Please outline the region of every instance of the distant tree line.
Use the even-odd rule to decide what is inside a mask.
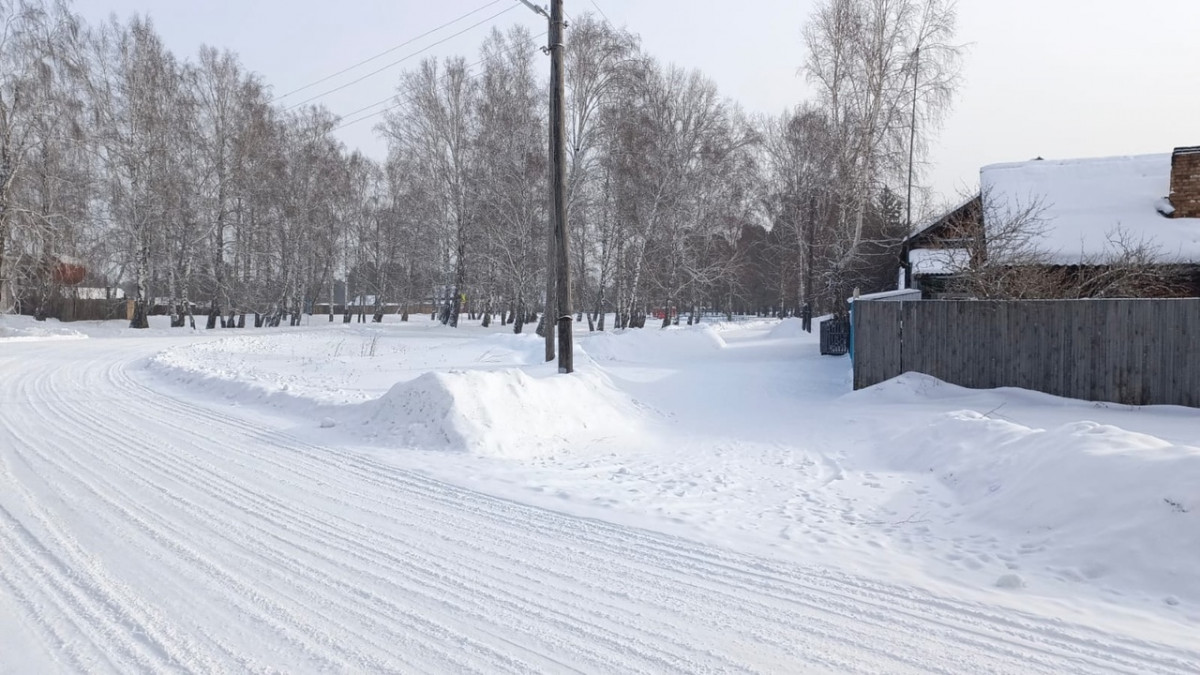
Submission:
[[[474,62],[461,57],[426,60],[399,77],[393,105],[377,126],[390,150],[382,163],[345,147],[334,134],[343,121],[321,105],[289,107],[272,101],[271,88],[230,53],[204,46],[192,61],[173,56],[145,17],[89,27],[60,0],[0,0],[0,309],[42,312],[63,288],[62,261],[77,261],[89,271],[83,285],[125,289],[135,308],[133,326],[143,326],[154,305],[164,305],[176,325],[194,325],[193,306],[208,327],[295,323],[316,307],[360,311],[380,319],[386,305],[407,312],[434,303],[451,326],[466,316],[512,324],[518,333],[543,307],[548,212],[546,66],[536,38],[525,28],[491,31]],[[637,36],[585,14],[570,23],[567,50],[568,207],[576,304],[594,329],[605,329],[605,314],[615,314],[617,327],[641,326],[656,311],[693,321],[701,312],[786,314],[809,302],[817,312],[838,311],[852,290],[877,291],[895,284],[899,241],[908,231],[908,171],[920,178],[924,151],[954,91],[957,73],[953,7],[940,0],[822,0],[804,33],[810,56],[804,68],[819,97],[775,117],[749,117],[700,73],[662,64],[644,51]]]

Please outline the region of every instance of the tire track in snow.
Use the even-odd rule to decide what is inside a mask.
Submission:
[[[4,524],[8,542],[4,550],[12,554],[26,581],[19,592],[29,602],[33,602],[28,592],[30,588],[49,588],[53,591],[45,600],[79,632],[91,637],[94,643],[108,645],[110,654],[115,647],[118,660],[109,664],[127,663],[142,669],[164,665],[175,668],[180,662],[197,661],[196,651],[188,638],[163,629],[161,617],[123,585],[115,582],[99,562],[53,519],[38,507],[38,500],[17,478],[7,458],[4,464],[10,488],[5,491],[7,498],[19,497],[27,516],[19,520],[10,507],[0,503],[0,520]],[[17,447],[33,447],[30,439],[18,433],[12,424],[6,421],[5,428],[12,436]],[[32,472],[28,457],[16,457]],[[73,640],[64,640],[68,652],[76,646]],[[36,527],[42,536],[35,535],[30,526]]]
[[[1099,634],[1093,637],[1085,635],[1079,636],[1062,631],[1058,623],[1031,626],[1010,620],[992,613],[980,613],[969,605],[939,601],[932,604],[919,604],[911,610],[911,616],[925,621],[934,607],[949,612],[942,624],[948,631],[959,632],[965,618],[975,616],[979,634],[984,642],[994,642],[997,637],[1004,638],[1006,630],[1010,635],[1009,639],[1018,651],[1014,652],[1017,658],[1028,660],[1030,649],[1041,650],[1044,642],[1046,654],[1056,658],[1073,657],[1086,661],[1094,656],[1091,651],[1098,648],[1099,663],[1116,663],[1132,672],[1137,672],[1145,668],[1150,654],[1140,642],[1130,640],[1128,648],[1113,644],[1114,636]],[[1168,672],[1174,668],[1182,668],[1186,671],[1194,668],[1194,654],[1181,652],[1179,657],[1162,659],[1162,665]],[[882,612],[883,620],[893,619],[895,599],[912,600],[908,594],[902,597],[892,592],[891,598],[877,604]],[[864,601],[861,593],[847,595],[849,602],[855,603]],[[377,465],[373,469],[388,469],[387,465]],[[1160,646],[1148,645],[1154,651]],[[829,588],[816,590],[828,593]],[[1050,639],[1043,638],[1047,634],[1052,635]],[[232,418],[225,416],[226,420],[232,422]]]
[[[874,590],[888,597],[880,598],[862,592],[847,593],[856,587],[842,579],[829,578],[823,586],[810,587],[811,591],[822,594],[807,600],[813,608],[828,608],[830,594],[842,595],[845,618],[876,619],[877,625],[884,626],[895,622],[896,612],[902,612],[912,619],[926,623],[925,630],[933,628],[947,635],[956,635],[959,641],[976,646],[1005,647],[1014,665],[1030,666],[1029,659],[1040,653],[1052,659],[1073,659],[1083,666],[1100,669],[1106,664],[1120,672],[1144,672],[1148,666],[1156,666],[1166,672],[1178,671],[1190,672],[1196,669],[1195,654],[1143,643],[1072,626],[1069,631],[1059,622],[1022,623],[993,612],[984,612],[968,604],[936,600],[923,600],[915,603],[911,593],[900,593],[878,585]],[[227,424],[240,424],[237,419],[192,406],[193,410]],[[686,560],[692,556],[691,547],[673,545],[672,552]],[[396,470],[387,465],[376,463],[370,469],[376,473]],[[741,587],[748,591],[760,590],[756,577]],[[644,548],[622,550],[623,555],[643,556]],[[649,537],[651,546],[659,545],[670,538]],[[439,498],[446,486],[439,486],[430,498]],[[874,613],[863,614],[864,604],[874,608]],[[701,577],[705,576],[704,570],[690,569]],[[710,562],[706,554],[700,561],[704,566]],[[411,491],[415,486],[409,482],[402,487]],[[792,585],[805,586],[804,580],[796,580]],[[897,607],[897,601],[909,606],[902,609]],[[313,448],[327,454],[333,451]],[[802,578],[814,578],[811,573]]]
[[[472,588],[467,588],[467,597],[484,595],[494,603],[507,604],[514,608],[514,617],[532,613],[544,616],[544,612],[539,611],[528,605],[519,606],[507,597],[502,597],[491,592],[487,588],[476,585]],[[692,670],[694,666],[693,662],[687,658],[680,658],[673,662],[661,662],[656,660],[649,665],[651,669],[658,670],[667,667],[683,670]],[[326,544],[331,539],[341,539],[340,533],[335,530],[323,530],[314,533],[314,540],[319,539]],[[637,637],[630,635],[614,636],[608,641],[612,647],[623,645],[628,646],[630,642],[637,642]],[[594,631],[590,633],[580,631],[576,628],[559,624],[556,628],[564,628],[573,629],[587,638],[587,642],[604,642],[601,635],[597,635]],[[260,501],[247,507],[248,511],[260,512],[264,509],[273,510],[272,506]],[[559,619],[570,619],[570,615],[554,608],[553,603],[546,606],[557,615]],[[431,572],[431,575],[445,583],[448,579],[453,583],[453,578],[439,572]],[[542,594],[538,580],[531,580],[530,593]],[[392,539],[387,545],[407,546],[406,543],[398,539]],[[710,653],[703,655],[709,660],[720,660],[717,655]],[[411,567],[411,557],[412,551],[408,551],[409,559],[399,562]],[[597,654],[596,664],[603,664],[604,660]],[[522,562],[514,560],[514,564],[518,570]],[[315,519],[303,521],[309,524],[319,522]],[[652,636],[660,639],[668,636],[663,634]],[[355,549],[346,548],[344,552],[354,553]],[[561,598],[554,599],[546,596],[549,601],[557,600],[561,603]],[[424,522],[425,518],[418,518],[414,522]],[[379,560],[370,560],[370,564],[377,564]],[[445,593],[448,589],[443,586],[440,592]],[[297,509],[293,508],[289,513],[295,514]],[[276,514],[282,515],[281,510],[275,510]],[[498,580],[508,583],[511,579]],[[236,462],[236,457],[230,457],[231,460]],[[480,540],[486,540],[487,536],[483,536]],[[434,569],[431,565],[426,571]],[[486,614],[479,614],[482,619]],[[443,534],[442,538],[450,538]],[[268,532],[263,534],[271,536]],[[495,610],[493,605],[491,613]],[[614,618],[614,624],[618,621]]]
[[[119,439],[112,439],[114,447],[113,452],[127,454],[124,447],[132,443],[126,439],[122,444]],[[74,410],[72,417],[76,415],[87,422],[87,409]],[[144,452],[135,455],[148,457],[155,456],[161,453],[156,453],[150,448],[146,448]],[[245,513],[254,513],[261,504],[246,505]],[[219,518],[218,514],[214,512],[208,512],[204,514],[206,519],[211,518]],[[155,491],[156,486],[148,483],[143,486],[149,491]],[[261,534],[267,537],[273,536],[270,532],[260,531]],[[196,508],[196,504],[187,504],[189,510]],[[179,455],[173,455],[171,459],[177,459]],[[140,472],[134,472],[135,477]],[[525,669],[522,667],[517,667],[517,669]],[[244,512],[239,509],[239,513]],[[134,445],[138,445],[135,441]]]
[[[829,630],[821,633],[822,638],[832,641],[836,641],[848,646],[854,647],[860,652],[859,657],[865,652],[878,651],[880,655],[886,655],[887,660],[896,660],[895,654],[878,650],[871,646],[870,642],[855,641],[846,637],[846,633],[856,633],[852,626],[830,624]],[[798,636],[794,633],[790,633],[772,641],[774,645],[795,650],[797,642],[802,642],[803,635]],[[755,616],[771,623],[777,615],[779,608],[765,608]],[[816,617],[808,617],[806,621],[806,631],[810,633],[814,631],[813,622]],[[852,668],[850,663],[835,663],[836,667],[843,672]],[[662,579],[652,578],[647,580],[647,587],[652,588],[660,583]],[[737,630],[738,626],[734,623],[727,623],[719,627],[723,630]],[[918,654],[912,657],[908,665],[915,666],[921,664],[920,655]],[[733,607],[744,606],[744,599],[731,597]],[[491,536],[491,532],[480,531],[478,540],[486,540]],[[588,571],[592,573],[598,573],[602,574],[606,571],[598,566]],[[519,570],[524,561],[512,559],[512,564]],[[766,639],[763,635],[757,635],[755,641],[761,643]],[[448,529],[461,529],[461,523],[453,523],[454,527]],[[694,593],[698,587],[690,586],[686,590]],[[708,594],[708,589],[699,589]],[[591,604],[595,603],[595,599],[591,599]],[[323,451],[327,456],[329,451]],[[689,665],[685,670],[691,670]],[[660,668],[664,664],[657,664]],[[669,637],[664,635],[658,637]],[[865,632],[862,637],[866,637]]]
[[[230,653],[243,646],[213,624],[222,615],[212,608],[191,624],[196,648],[219,671],[271,667],[271,648],[289,634],[346,643],[310,645],[315,662],[335,670],[406,663],[410,670],[568,670],[571,665],[588,672],[812,671],[1193,672],[1198,654],[1034,616],[930,596],[921,592],[754,558],[664,535],[555,513],[457,488],[352,451],[322,448],[156,392],[131,379],[122,362],[134,346],[124,345],[94,360],[47,374],[23,366],[19,390],[37,402],[32,414],[4,426],[33,447],[16,452],[0,448],[0,458],[29,459],[18,471],[32,492],[5,514],[23,525],[35,524],[30,513],[65,514],[64,507],[39,504],[71,496],[96,511],[78,514],[85,522],[63,524],[62,538],[31,530],[37,541],[20,543],[22,554],[38,565],[74,545],[86,548],[90,537],[70,534],[101,524],[128,536],[123,554],[169,567],[169,579],[197,584],[222,608],[239,608],[258,622],[243,626],[259,644],[241,661]],[[373,645],[356,634],[371,628],[392,639],[400,632],[439,631],[458,631],[456,638],[420,634],[416,642]],[[77,627],[42,615],[43,640],[80,639]],[[140,414],[142,434],[130,440],[115,422],[119,415]],[[427,658],[399,659],[399,651],[423,645],[430,650]],[[120,611],[132,614],[140,597],[114,597]],[[130,662],[97,646],[78,654]],[[84,384],[95,389],[88,400],[68,392]],[[85,448],[67,444],[82,429],[89,437]],[[24,582],[1,571],[0,582],[21,587]],[[40,418],[54,422],[54,428],[33,434]],[[287,578],[262,579],[271,569],[286,571]],[[252,602],[241,597],[248,588],[265,596]],[[15,539],[0,519],[4,546]],[[170,669],[160,662],[144,670]]]
[[[233,571],[234,565],[224,564],[198,552],[196,548],[185,544],[201,530],[226,537],[239,529],[240,523],[220,518],[216,512],[203,508],[189,531],[180,530],[154,511],[135,512],[125,506],[138,501],[97,472],[86,489],[123,517],[108,520],[113,528],[129,523],[148,535],[151,540],[198,567],[200,572],[219,582],[218,586],[233,588],[236,592],[226,597],[251,599],[251,603],[241,607],[243,617],[257,616],[259,621],[287,639],[292,649],[308,653],[316,665],[325,668],[338,665],[342,668],[395,668],[396,664],[371,659],[331,639],[297,617],[297,613],[284,608],[278,600],[291,600],[299,610],[312,605],[288,596],[283,590],[274,598],[255,587],[265,576],[246,577],[243,570]],[[103,421],[95,418],[86,405],[71,409],[68,418],[81,420],[81,428],[91,428],[104,442],[104,457],[93,456],[93,467],[116,458],[143,459],[160,456],[169,447],[138,441],[109,433],[103,426]],[[174,498],[162,486],[149,482],[140,473],[150,465],[135,462],[125,468],[129,479],[141,485],[145,492],[167,499]],[[330,661],[329,656],[312,650],[312,644],[322,644],[341,655],[341,660]],[[188,503],[185,509],[177,512],[196,516],[195,503]],[[254,564],[253,558],[241,557],[236,562],[240,564]],[[279,566],[259,565],[260,570],[269,572]],[[84,475],[88,466],[81,464],[76,474]],[[317,588],[321,579],[308,579]],[[71,470],[63,468],[64,475],[72,475]],[[56,461],[47,455],[46,461]],[[357,636],[345,636],[354,641]]]

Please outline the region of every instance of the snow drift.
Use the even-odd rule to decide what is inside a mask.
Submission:
[[[454,450],[489,456],[519,459],[553,454],[635,431],[641,411],[600,372],[585,366],[568,378],[551,377],[553,367],[542,365],[542,339],[524,335],[492,334],[465,340],[398,339],[387,331],[345,331],[334,329],[267,336],[249,334],[166,349],[150,359],[147,366],[163,378],[231,403],[267,406],[293,416],[319,420],[321,429],[350,428],[351,435],[391,447]]]
[[[821,323],[831,318],[831,314],[813,317],[811,327],[813,331],[804,331],[802,318],[785,318],[772,327],[767,335],[768,339],[802,339],[810,341],[819,339],[819,329]]]
[[[602,375],[595,372],[576,372],[572,377],[533,377],[523,371],[514,369],[498,371],[460,371],[426,373],[411,381],[399,383],[378,400],[364,404],[346,418],[367,428],[367,436],[408,447],[465,451],[486,456],[519,459],[556,454],[616,436],[625,437],[637,431],[640,411]]]
[[[1063,581],[1095,583],[1100,586],[1141,587],[1173,605],[1179,597],[1200,598],[1200,578],[1194,572],[1194,563],[1200,556],[1200,447],[1085,419],[1041,427],[1003,418],[1008,414],[1027,421],[1020,399],[1086,407],[1081,402],[1014,390],[1000,394],[1015,405],[990,411],[962,410],[933,413],[925,424],[915,424],[911,417],[883,422],[879,455],[888,469],[935,476],[955,498],[959,512],[951,517],[1022,542],[1009,566],[1036,564]],[[885,400],[952,399],[971,392],[922,375],[909,374],[845,398]]]
[[[64,326],[57,320],[49,319],[42,322],[35,321],[33,317],[21,316],[5,316],[0,318],[0,342],[16,342],[46,340],[83,339],[88,337],[80,332]]]

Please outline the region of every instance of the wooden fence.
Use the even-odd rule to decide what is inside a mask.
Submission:
[[[857,302],[854,308],[854,388],[864,388],[912,370],[969,388],[1018,387],[1073,398],[1137,405],[1166,404],[1200,407],[1200,299],[1123,299],[1105,300]]]
[[[44,309],[48,318],[54,318],[63,321],[86,321],[120,319],[127,319],[126,301],[122,299],[111,300],[99,299],[80,299],[59,296],[49,299],[45,304]],[[33,315],[37,306],[35,302],[24,302],[20,309],[22,314]]]

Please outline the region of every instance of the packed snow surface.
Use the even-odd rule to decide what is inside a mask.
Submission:
[[[56,322],[15,321],[10,319],[4,323],[0,323],[0,342],[36,341],[58,339],[86,339],[86,335]]]
[[[451,330],[428,320],[276,329],[131,331],[116,323],[59,324],[4,317],[0,365],[0,672],[733,672],[1067,672],[1196,673],[1200,666],[1200,410],[1080,402],[1017,390],[969,391],[914,373],[851,393],[847,358],[819,356],[815,339],[794,320],[713,321],[694,327],[577,335],[576,373],[567,377],[543,362],[540,338],[470,325]]]

